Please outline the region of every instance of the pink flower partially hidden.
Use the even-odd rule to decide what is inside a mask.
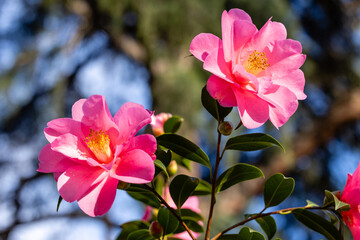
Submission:
[[[287,38],[287,33],[283,24],[269,20],[259,31],[247,13],[239,9],[232,9],[228,12],[224,11],[222,15],[222,40],[213,34],[207,33],[201,33],[192,40],[190,47],[190,51],[195,57],[204,62],[203,68],[213,74],[208,80],[207,89],[211,96],[219,101],[222,106],[227,107],[237,106],[243,125],[248,128],[256,128],[265,123],[268,119],[278,128],[284,124],[296,110],[298,106],[298,100],[304,100],[306,96],[303,91],[305,82],[304,73],[299,69],[305,61],[306,56],[301,54],[302,48],[299,42]]]
[[[168,113],[161,113],[154,116],[153,114],[152,118],[151,125],[153,132],[155,136],[159,136],[163,134],[164,134],[164,125],[167,120],[172,117],[172,114]]]
[[[53,173],[56,181],[58,190],[62,198],[69,202],[77,201],[81,209],[87,214],[91,216],[103,215],[109,210],[114,201],[119,180],[128,183],[142,184],[152,181],[154,174],[154,165],[156,145],[156,139],[150,134],[134,136],[140,129],[151,122],[152,113],[139,104],[133,103],[125,103],[112,118],[104,97],[99,95],[94,95],[86,99],[81,99],[72,106],[72,118],[61,118],[50,121],[44,131],[46,138],[50,143],[43,147],[39,155],[39,172]]]
[[[350,229],[352,233],[355,240],[360,240],[360,170],[360,164],[353,174],[354,175],[348,174],[347,181],[345,187],[341,195],[340,200],[350,205],[350,210],[341,212],[343,218],[346,224]]]

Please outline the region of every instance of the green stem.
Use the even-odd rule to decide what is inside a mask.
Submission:
[[[196,239],[191,232],[191,231],[184,221],[181,218],[176,212],[173,208],[171,208],[168,204],[157,191],[153,188],[145,184],[144,185],[145,187],[156,195],[156,196],[160,201],[161,203],[165,205],[168,210],[177,218],[180,223],[186,230],[192,239],[192,240],[196,240]]]
[[[210,206],[208,219],[206,231],[205,240],[209,240],[210,238],[210,231],[212,219],[214,208],[216,202],[215,193],[216,195],[215,189],[216,191],[216,183],[218,170],[221,158],[220,155],[221,138],[221,134],[218,130],[217,148],[216,157],[215,167],[214,170],[214,174],[212,180],[212,184],[211,201]]]
[[[262,212],[244,220],[238,223],[231,226],[219,233],[210,240],[216,240],[221,236],[227,232],[235,228],[255,219],[271,215],[279,214],[283,214],[285,212],[290,212],[296,209],[310,209],[315,210],[313,209],[321,210],[326,209],[326,206],[308,207],[304,206],[306,207],[297,207],[284,209],[271,212],[267,213],[262,213]],[[264,208],[263,212],[265,210]]]

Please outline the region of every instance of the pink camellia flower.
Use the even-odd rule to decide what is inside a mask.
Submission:
[[[348,174],[347,181],[345,187],[341,195],[340,200],[350,205],[350,210],[341,212],[343,218],[345,222],[350,229],[352,233],[355,240],[360,239],[360,174],[359,165],[353,174],[354,175]]]
[[[189,209],[199,214],[201,213],[199,206],[199,201],[198,197],[194,196],[190,196],[185,202],[182,206],[181,209]],[[163,196],[164,200],[168,203],[171,208],[177,209],[177,207],[173,200],[172,200],[171,196],[169,192],[169,188],[165,188],[167,189],[164,189]],[[172,237],[184,240],[192,240],[192,239],[186,230],[183,232],[172,235]],[[150,221],[152,218],[152,208],[148,206],[147,206],[143,217],[142,220],[146,221]],[[195,232],[191,231],[194,237],[197,238],[200,234]],[[202,225],[202,221],[198,223]]]
[[[163,134],[164,134],[164,125],[167,120],[172,117],[172,114],[168,113],[161,113],[154,116],[154,114],[152,117],[151,126],[155,136],[159,136]]]
[[[302,54],[301,43],[287,38],[287,33],[283,24],[269,20],[259,31],[247,13],[239,9],[232,9],[228,12],[224,11],[222,15],[222,40],[213,34],[207,33],[201,33],[192,40],[190,47],[190,51],[195,57],[204,62],[203,68],[213,74],[208,80],[207,89],[211,96],[219,101],[222,106],[227,107],[237,106],[243,125],[248,128],[256,128],[265,123],[268,119],[278,128],[283,125],[296,110],[298,106],[298,100],[304,100],[306,96],[303,91],[305,82],[304,74],[299,68],[304,63],[306,56]]]
[[[94,216],[103,215],[109,210],[113,203],[119,181],[138,184],[151,182],[155,173],[154,165],[156,145],[156,139],[150,134],[134,136],[142,127],[150,123],[152,113],[139,104],[126,102],[112,118],[103,96],[94,95],[86,99],[81,99],[72,106],[72,118],[61,118],[50,121],[44,131],[46,138],[50,143],[43,147],[39,155],[39,172],[53,173],[56,181],[58,190],[62,198],[69,202],[77,201],[80,207],[87,215]]]

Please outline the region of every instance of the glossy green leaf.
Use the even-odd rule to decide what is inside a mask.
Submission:
[[[138,230],[143,229],[148,229],[149,227],[149,223],[144,221],[131,221],[133,222],[128,222],[121,225],[120,226],[122,229],[120,234],[118,235],[117,240],[127,240],[129,234]]]
[[[180,215],[183,220],[201,221],[203,220],[203,218],[200,214],[195,212],[190,209],[181,209],[180,211]]]
[[[178,228],[179,224],[179,223],[178,219],[174,216],[174,214],[170,212],[170,210],[164,207],[160,207],[159,210],[157,217],[158,221],[161,225],[163,227],[164,235],[170,234],[174,232]]]
[[[216,182],[216,192],[222,191],[238,183],[248,180],[254,179],[260,177],[264,177],[262,171],[258,168],[252,165],[241,163],[240,163],[231,167],[219,176]]]
[[[273,217],[269,215],[270,216],[266,216],[262,217],[256,219],[257,224],[258,223],[265,233],[267,235],[268,239],[271,239],[275,234],[277,230],[277,226],[275,221]]]
[[[221,121],[232,111],[232,107],[222,107],[215,99],[211,97],[206,88],[207,86],[205,85],[202,90],[201,96],[201,100],[202,104],[204,107],[216,120]]]
[[[295,183],[294,179],[289,177],[289,178],[280,173],[278,173],[273,175],[268,179],[267,179],[264,185],[264,200],[265,206],[266,208],[280,204],[283,201],[290,196],[293,191],[295,184]]]
[[[302,223],[309,228],[321,234],[329,240],[341,240],[343,239],[341,234],[339,231],[333,224],[322,217],[314,213],[304,209],[297,209],[293,211],[292,212],[292,213],[297,220]]]
[[[161,204],[157,197],[156,197],[154,193],[153,193],[143,186],[141,185],[135,184],[131,184],[129,188],[126,191],[130,196],[136,200],[137,200],[144,203],[145,204],[151,206],[155,208],[159,208]]]
[[[200,179],[199,182],[199,183],[195,190],[192,194],[192,195],[197,196],[206,195],[210,195],[212,190],[211,184],[204,180]]]
[[[160,172],[164,172],[168,179],[169,177],[169,175],[168,175],[166,167],[160,160],[156,159],[154,162],[155,166],[155,175],[153,176],[157,176]]]
[[[172,156],[171,151],[167,150],[166,151],[164,150],[157,150],[155,154],[156,154],[156,159],[160,160],[166,168],[168,166],[172,158]]]
[[[199,232],[203,232],[204,230],[203,226],[202,226],[197,222],[199,221],[188,220],[184,220],[185,223],[191,231],[201,233]],[[174,234],[184,232],[187,230],[181,225],[179,225],[175,232],[174,233]]]
[[[327,190],[325,190],[325,194],[324,205],[334,205],[335,210],[337,210],[339,209],[347,211],[350,210],[350,205],[346,203],[341,201],[331,192]]]
[[[63,199],[61,196],[59,196],[56,210],[58,212],[60,205]]]
[[[238,234],[225,234],[221,236],[217,239],[220,240],[237,240]]]
[[[164,134],[158,137],[157,136],[157,140],[158,144],[171,150],[179,155],[183,157],[201,164],[210,168],[211,168],[210,161],[206,153],[195,144],[189,140],[179,135],[173,134]]]
[[[234,137],[230,138],[227,142],[225,146],[225,150],[230,150],[249,151],[253,151],[260,150],[265,148],[277,146],[283,149],[284,150],[283,146],[274,138],[272,136],[262,133],[254,133],[252,134],[247,134]]]
[[[151,235],[148,229],[140,229],[142,230],[137,230],[129,234],[127,239],[130,240],[154,240],[156,239],[152,236]]]
[[[182,208],[181,207],[188,198],[193,192],[196,188],[200,181],[196,178],[192,178],[186,175],[178,175],[171,181],[169,189],[170,189],[170,193],[173,200],[178,209]]]
[[[167,133],[176,133],[180,128],[184,120],[184,119],[178,116],[173,116],[167,120],[164,124],[164,132]]]
[[[262,234],[247,227],[242,227],[236,240],[265,240],[265,238]]]

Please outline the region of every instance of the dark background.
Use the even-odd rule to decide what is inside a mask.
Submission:
[[[252,163],[261,167],[267,177],[279,171],[296,179],[296,186],[293,196],[280,207],[305,205],[305,198],[321,204],[324,189],[335,190],[343,188],[348,172],[354,171],[360,159],[360,1],[342,0],[185,0],[181,1],[169,0],[67,0],[0,0],[0,239],[115,239],[120,230],[119,225],[124,222],[141,218],[143,210],[141,204],[133,201],[123,192],[119,192],[111,211],[103,217],[90,218],[80,211],[76,203],[62,203],[59,213],[55,213],[58,196],[55,182],[51,176],[36,172],[39,152],[46,142],[42,131],[48,121],[60,117],[69,117],[72,104],[77,100],[95,94],[105,95],[112,114],[126,101],[138,102],[157,112],[170,112],[185,118],[182,134],[199,143],[212,157],[215,150],[215,123],[201,107],[200,92],[210,74],[203,70],[201,63],[189,55],[189,44],[194,36],[203,31],[221,35],[220,22],[222,11],[232,8],[240,8],[248,12],[259,29],[271,16],[273,21],[280,21],[287,27],[289,37],[300,41],[307,59],[302,68],[306,78],[305,92],[308,98],[300,103],[299,109],[278,132],[270,123],[251,132],[267,132],[277,138],[286,148],[285,154],[275,149],[240,155],[234,152],[227,152],[223,167],[239,161]],[[219,198],[216,213],[214,233],[240,219],[243,212],[254,212],[262,209],[261,182],[254,181],[224,192]],[[317,239],[322,237],[305,229],[290,216],[278,216],[279,238],[296,240]],[[208,173],[201,168],[191,173],[206,178]],[[229,119],[236,125],[239,119],[235,109]],[[201,197],[202,204],[205,209],[209,199]]]

